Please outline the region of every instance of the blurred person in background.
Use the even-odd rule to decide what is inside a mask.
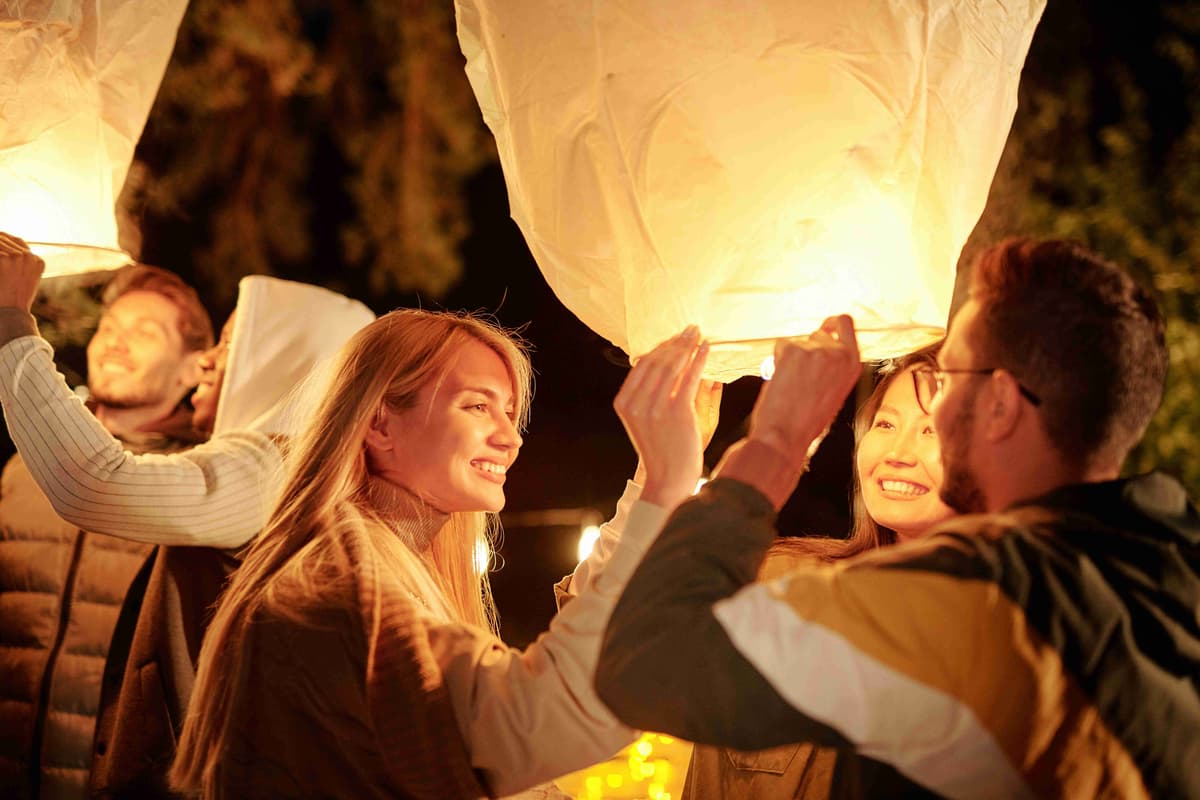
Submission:
[[[118,613],[133,579],[152,546],[110,536],[59,516],[33,476],[45,447],[44,437],[61,433],[51,421],[31,425],[23,447],[7,392],[3,397],[5,416],[18,449],[0,477],[0,658],[0,689],[6,699],[0,737],[0,785],[6,797],[85,797],[103,669]],[[50,345],[39,337],[29,308],[33,298],[19,296],[28,288],[23,273],[40,262],[18,238],[0,233],[0,273],[22,272],[16,286],[0,277],[0,372],[12,377],[33,379],[39,363],[43,379],[62,384],[63,393],[121,453],[172,453],[197,443],[186,398],[199,381],[201,354],[214,343],[211,323],[194,290],[174,274],[155,267],[134,264],[119,271],[104,292],[104,310],[87,350],[90,415],[54,369]]]
[[[214,436],[209,443],[151,458],[128,451],[81,405],[54,367],[50,347],[38,336],[29,310],[41,276],[41,261],[10,236],[0,257],[0,313],[21,323],[23,334],[0,347],[0,395],[13,439],[55,512],[75,526],[142,544],[146,551],[126,591],[105,662],[88,784],[89,794],[149,797],[167,795],[165,775],[173,756],[194,675],[202,635],[221,587],[237,561],[235,552],[260,530],[279,492],[292,392],[354,332],[375,317],[364,305],[321,288],[259,275],[241,280],[237,305],[216,344],[198,356],[199,377],[188,414],[195,438]]]

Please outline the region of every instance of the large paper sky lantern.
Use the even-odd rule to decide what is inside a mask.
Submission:
[[[834,312],[854,314],[867,359],[899,354],[938,337],[946,324],[957,257],[980,214],[1014,114],[1019,74],[1045,0],[909,0],[729,0],[654,2],[639,0],[456,0],[459,37],[476,97],[498,144],[512,211],[546,279],[563,303],[590,327],[636,357],[691,322],[716,342],[708,375],[725,379],[756,373],[776,337],[805,334]]]
[[[119,245],[114,207],[171,52],[187,0],[0,0],[0,229],[28,240],[47,262],[47,276],[115,267],[130,261]]]

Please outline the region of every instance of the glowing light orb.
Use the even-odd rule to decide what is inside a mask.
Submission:
[[[600,527],[594,524],[583,527],[578,545],[578,560],[581,562],[587,558],[591,553],[601,534]]]

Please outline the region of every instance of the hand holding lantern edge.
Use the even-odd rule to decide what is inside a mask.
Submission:
[[[714,430],[720,399],[720,385],[701,381],[708,343],[701,341],[698,328],[690,326],[684,331],[659,345],[635,364],[614,400],[614,407],[639,455],[639,472],[646,476],[641,499],[665,507],[672,507],[692,493],[703,467],[703,451]]]
[[[38,256],[33,254],[26,242],[20,238],[0,231],[0,307],[16,308],[27,313],[31,311],[32,306],[44,269],[44,261]]]
[[[780,339],[775,346],[775,372],[770,382],[764,384],[752,413],[747,438],[771,447],[790,460],[798,470],[806,468],[810,447],[827,429],[859,377],[861,366],[853,322],[847,314],[827,318],[811,336],[795,339]]]

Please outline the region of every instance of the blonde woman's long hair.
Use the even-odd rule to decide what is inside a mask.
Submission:
[[[170,779],[174,787],[187,792],[203,787],[208,796],[227,745],[228,722],[245,678],[243,661],[247,630],[257,609],[266,608],[304,624],[308,611],[330,601],[345,603],[348,596],[336,582],[349,573],[346,551],[339,544],[339,534],[350,528],[366,531],[368,580],[397,563],[396,536],[369,503],[370,479],[364,444],[370,421],[384,406],[398,412],[413,407],[422,388],[443,378],[465,344],[474,340],[491,348],[506,364],[512,381],[517,427],[524,430],[532,389],[532,369],[523,343],[517,336],[473,315],[398,309],[360,330],[344,347],[327,391],[308,428],[293,448],[282,497],[262,534],[253,542],[222,597],[203,643],[195,686]],[[496,515],[480,513],[453,513],[433,541],[428,569],[416,558],[403,559],[403,566],[413,570],[424,601],[451,618],[495,632],[497,623],[485,566],[481,571],[476,548],[486,547],[490,556]]]

